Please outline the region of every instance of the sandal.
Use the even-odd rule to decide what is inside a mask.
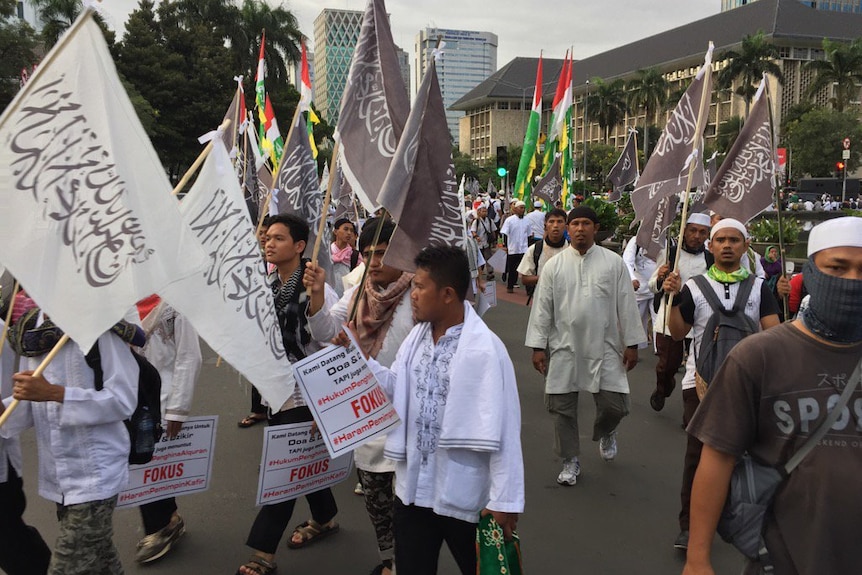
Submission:
[[[295,528],[291,537],[287,542],[288,548],[295,549],[305,547],[313,542],[324,538],[338,531],[340,527],[337,522],[331,521],[325,525],[321,525],[312,519],[301,524]],[[293,541],[298,533],[301,538],[301,543]]]
[[[267,421],[267,417],[266,414],[258,414],[252,413],[241,420],[237,423],[238,427],[243,428],[247,428],[255,425],[259,423]]]
[[[277,565],[274,561],[271,562],[258,555],[252,555],[250,559],[237,570],[236,575],[242,575],[241,571],[243,567],[253,572],[257,575],[274,575],[277,571]]]

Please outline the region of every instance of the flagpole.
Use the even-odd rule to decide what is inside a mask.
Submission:
[[[771,97],[768,80],[765,73],[763,77],[765,97],[767,98],[767,102],[771,133],[771,153],[773,160],[773,177],[775,184],[773,196],[776,208],[778,226],[779,260],[781,268],[781,278],[786,277],[785,258],[785,248],[783,230],[783,222],[781,202],[779,196],[779,188],[780,182],[778,178],[778,171],[775,167],[775,152],[776,144],[775,140],[774,121]],[[784,321],[789,321],[789,305],[787,296],[782,296],[782,300],[784,316]]]
[[[69,335],[64,333],[63,335],[33,373],[31,377],[39,378],[47,367],[56,356],[64,345],[69,341]],[[17,407],[19,403],[19,399],[13,399],[0,416],[0,429],[4,425],[10,415]]]
[[[676,252],[674,260],[673,271],[678,268],[684,236],[685,223],[687,218],[690,190],[696,166],[696,162],[701,160],[694,156],[690,162],[686,185],[684,191],[683,204],[681,216],[681,222]],[[698,114],[693,145],[693,152],[698,149],[698,156],[702,150],[704,141],[702,135],[706,113],[707,98],[711,97],[711,82],[707,87],[707,80],[705,76],[702,82],[704,82]],[[668,298],[665,313],[665,328],[667,326],[674,296],[674,294],[670,294]],[[708,68],[706,62],[703,68],[704,74],[712,75],[712,67],[710,62]]]
[[[213,136],[204,149],[199,155],[194,162],[188,169],[172,191],[171,194],[175,196],[184,188],[191,178],[203,163],[213,148],[215,138],[219,136]],[[218,131],[224,131],[229,128],[233,120],[227,119],[219,126]]]
[[[19,290],[19,282],[16,280],[11,294],[10,301],[2,333],[2,337],[0,337],[0,355],[2,355],[2,351],[6,340],[13,312],[15,302],[15,298]]]
[[[358,310],[358,305],[363,295],[367,276],[370,266],[370,262],[374,255],[380,236],[385,219],[385,213],[379,216],[375,232],[370,249],[369,261],[364,264],[365,265],[361,279],[358,287],[347,323],[354,321]]]
[[[331,200],[331,194],[337,169],[330,170],[329,177],[320,216],[317,233],[312,254],[312,264],[317,265],[321,245]],[[340,142],[336,139],[333,149],[330,163],[334,166],[337,161],[340,146]],[[309,298],[311,295],[311,287],[307,287],[307,294]]]

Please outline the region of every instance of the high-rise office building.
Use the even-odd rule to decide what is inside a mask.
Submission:
[[[410,95],[410,58],[408,53],[396,45],[396,56],[399,66],[402,78],[404,82],[405,88],[409,99]]]
[[[332,9],[324,9],[314,21],[314,56],[313,65],[315,77],[313,88],[315,105],[327,122],[333,126],[337,123],[341,100],[349,72],[352,56],[357,43],[364,12]]]
[[[862,0],[827,0],[823,1],[809,0],[800,0],[801,3],[815,9],[851,13],[862,13]],[[725,11],[736,8],[753,2],[757,0],[721,0],[721,10]]]
[[[416,38],[414,72],[416,76],[415,87],[420,85],[439,38],[445,42],[442,58],[438,64],[437,70],[450,133],[454,141],[458,141],[459,131],[459,120],[464,112],[448,110],[450,106],[496,71],[498,39],[496,33],[432,28],[427,28],[420,31]]]

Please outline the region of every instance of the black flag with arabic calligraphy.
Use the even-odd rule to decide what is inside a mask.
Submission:
[[[746,222],[770,206],[773,201],[775,190],[775,170],[776,160],[772,126],[769,113],[768,96],[761,87],[758,98],[753,104],[748,118],[706,193],[703,201],[709,208],[726,218],[733,218],[742,222]]]
[[[712,44],[710,44],[704,63],[692,83],[683,95],[671,115],[640,178],[631,196],[632,203],[638,219],[646,219],[657,202],[665,197],[685,191],[690,161],[701,161],[696,157],[692,157],[693,151],[703,144],[702,134],[697,134],[698,118],[700,113],[707,114],[708,105],[701,111],[700,106],[705,89],[707,99],[711,93],[712,79],[711,59],[712,55]],[[703,170],[695,170],[695,177],[691,187],[702,187]],[[701,122],[701,128],[705,127],[705,122]]]
[[[380,204],[388,210],[398,225],[384,257],[384,264],[409,272],[415,271],[414,259],[424,247],[434,245],[449,245],[462,247],[464,239],[462,206],[452,160],[450,140],[442,97],[436,71],[436,63],[432,60],[420,86],[388,174],[379,195]]]
[[[637,245],[645,250],[645,255],[652,260],[657,260],[659,253],[665,246],[666,234],[667,230],[674,221],[680,200],[676,193],[663,198],[656,203],[648,215],[641,223],[636,239]]]
[[[637,164],[637,153],[635,136],[636,132],[633,130],[630,132],[623,150],[617,161],[608,174],[607,178],[611,183],[613,187],[613,191],[609,197],[609,201],[616,201],[620,200],[622,196],[622,192],[627,185],[636,181],[638,177]]]
[[[544,200],[548,206],[553,207],[561,198],[563,184],[560,169],[560,155],[557,155],[545,176],[536,184],[531,193],[533,197]]]

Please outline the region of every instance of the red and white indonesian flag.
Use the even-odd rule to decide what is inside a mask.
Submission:
[[[83,349],[88,349],[139,300],[202,270],[206,256],[188,227],[184,226],[164,170],[122,86],[101,31],[86,9],[46,58],[0,119],[0,261],[12,272],[43,310]]]
[[[209,255],[207,268],[170,286],[162,292],[163,298],[188,319],[211,348],[247,378],[274,408],[283,405],[293,392],[295,383],[283,345],[270,287],[266,284],[266,271],[255,234],[255,225],[251,220],[227,151],[220,137],[213,141],[213,148],[192,188],[179,207],[185,223]]]

